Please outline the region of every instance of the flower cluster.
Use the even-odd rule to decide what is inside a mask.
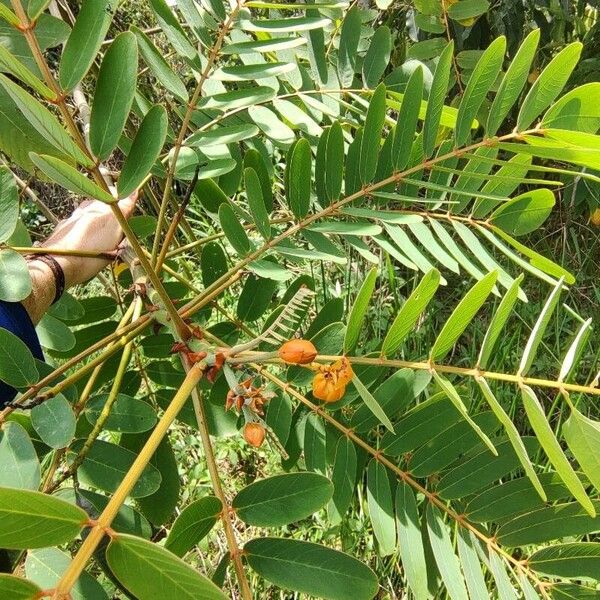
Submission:
[[[238,413],[244,407],[258,415],[264,415],[264,406],[269,400],[275,396],[274,392],[268,391],[261,387],[257,387],[253,386],[253,377],[248,379],[239,384],[235,390],[230,389],[227,395],[225,407],[228,410],[235,406]]]

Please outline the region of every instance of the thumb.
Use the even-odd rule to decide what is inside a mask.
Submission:
[[[138,190],[136,190],[128,197],[123,199],[118,202],[119,207],[126,218],[129,218],[132,214],[139,196]]]

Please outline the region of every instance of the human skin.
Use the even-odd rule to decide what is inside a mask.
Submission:
[[[68,219],[60,222],[54,231],[40,247],[56,248],[86,252],[109,252],[117,248],[123,237],[123,233],[109,205],[96,200],[83,201]],[[29,260],[29,270],[32,282],[32,292],[22,303],[34,324],[38,323],[53,301],[56,293],[55,279],[51,269],[46,263],[34,257]],[[110,260],[76,256],[52,255],[63,269],[65,277],[65,289],[88,280],[109,264]],[[134,210],[137,197],[137,191],[129,197],[118,202],[119,206],[125,217],[129,218]]]

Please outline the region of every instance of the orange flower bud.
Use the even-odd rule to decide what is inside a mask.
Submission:
[[[264,427],[260,424],[255,422],[250,422],[245,424],[243,434],[245,439],[247,443],[257,448],[261,446],[264,440],[265,436],[265,431]]]
[[[600,227],[600,208],[596,208],[594,212],[591,214],[590,219],[591,224],[595,225]]]
[[[278,351],[279,357],[285,362],[289,364],[308,364],[314,361],[317,355],[317,351],[314,345],[310,341],[301,339],[293,339],[283,344]]]
[[[329,373],[317,373],[314,378],[312,384],[312,389],[314,397],[325,402],[335,402],[339,400],[343,397],[346,388],[345,384],[333,380]]]

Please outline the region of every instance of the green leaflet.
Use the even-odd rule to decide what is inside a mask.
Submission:
[[[32,425],[44,443],[55,449],[64,448],[69,444],[75,435],[76,421],[75,415],[70,404],[62,394],[59,394],[54,397],[33,408],[31,412],[31,419]]]
[[[567,82],[579,59],[583,47],[581,43],[575,42],[568,45],[556,55],[544,69],[531,87],[521,106],[517,121],[517,129],[524,132],[533,122],[558,96]]]
[[[349,353],[355,348],[359,338],[362,325],[368,308],[369,302],[374,291],[378,273],[378,268],[374,267],[367,275],[357,295],[349,315],[344,344],[344,353]]]
[[[118,4],[117,0],[86,0],[81,6],[73,28],[65,45],[60,62],[59,81],[61,88],[68,91],[73,89],[85,76],[97,55],[103,41],[110,26],[114,12]]]
[[[500,543],[507,546],[513,547],[544,543],[553,540],[573,536],[577,536],[596,532],[600,530],[600,516],[593,517],[577,502],[565,502],[541,507],[534,510],[529,510],[509,520],[504,520],[497,533],[497,538]],[[591,506],[595,509],[599,509],[599,504],[596,500]]]
[[[477,378],[477,382],[481,390],[484,397],[498,419],[502,424],[515,452],[525,471],[527,476],[538,493],[542,500],[546,501],[546,494],[534,469],[524,444],[518,431],[513,422],[504,410],[502,406],[497,400],[487,382],[484,378]]]
[[[270,78],[282,75],[296,69],[295,64],[278,62],[279,63],[268,63],[260,64],[240,65],[228,67],[222,67],[216,70],[212,76],[217,80],[230,82],[241,81],[250,81]]]
[[[490,3],[486,0],[462,0],[449,6],[448,11],[448,16],[452,19],[460,21],[468,21],[486,13],[490,6]],[[464,23],[465,26],[471,23]]]
[[[393,501],[389,478],[385,466],[373,458],[367,467],[367,502],[370,518],[374,533],[378,543],[379,555],[387,556],[393,553],[396,547],[396,532]]]
[[[508,319],[517,300],[521,282],[523,281],[522,273],[512,284],[505,294],[495,312],[489,325],[482,343],[477,363],[480,368],[486,369],[491,356],[501,333]]]
[[[506,39],[503,35],[493,41],[483,53],[470,76],[459,107],[455,132],[455,147],[459,147],[468,142],[470,136],[471,124],[489,91],[500,72],[502,65],[506,48]]]
[[[494,177],[487,181],[480,191],[482,195],[474,204],[472,213],[475,218],[481,218],[486,216],[500,203],[495,200],[483,198],[483,194],[487,194],[499,196],[503,198],[508,198],[517,188],[521,180],[525,179],[532,162],[532,158],[526,155],[516,154],[512,158],[506,162],[495,172]]]
[[[246,31],[257,32],[282,33],[304,31],[308,31],[314,29],[318,29],[330,23],[330,19],[317,17],[290,17],[285,19],[277,19],[243,20],[240,22],[241,28]]]
[[[558,380],[563,381],[568,378],[572,370],[577,364],[579,356],[588,338],[592,323],[592,318],[588,318],[581,326],[566,354],[562,364]]]
[[[222,506],[221,501],[217,498],[213,496],[206,496],[187,505],[181,512],[173,524],[165,543],[165,548],[176,555],[181,557],[201,541],[210,531],[218,519]]]
[[[0,299],[9,302],[18,302],[26,298],[31,294],[31,277],[29,273],[29,267],[23,255],[7,248],[0,250]]]
[[[13,100],[18,109],[25,118],[44,138],[49,143],[61,153],[76,160],[86,167],[92,166],[91,161],[75,143],[52,113],[27,92],[4,75],[0,74],[0,84]]]
[[[484,578],[479,557],[477,551],[477,547],[479,543],[472,533],[463,528],[458,528],[456,539],[457,539],[457,545],[458,555],[461,562],[466,584],[471,598],[485,598],[488,594],[488,590]],[[495,555],[494,550],[491,555]]]
[[[486,434],[469,415],[467,408],[461,398],[453,384],[449,380],[437,373],[437,371],[433,371],[433,376],[435,380],[455,406],[462,418],[466,420],[493,454],[497,456],[497,450],[492,442]]]
[[[316,512],[331,499],[334,489],[332,483],[324,476],[316,473],[302,472],[277,475],[256,481],[242,489],[232,501],[232,505],[240,519],[249,524],[261,527],[276,527],[299,521]]]
[[[347,510],[351,504],[355,489],[357,462],[356,450],[352,441],[345,436],[340,436],[336,446],[335,456],[331,476],[331,480],[334,486],[333,494],[328,506],[328,516],[333,525],[341,522],[345,516]]]
[[[534,29],[525,39],[519,48],[505,74],[491,106],[486,125],[486,135],[491,136],[495,135],[525,86],[540,38],[540,29]]]
[[[250,252],[251,246],[247,235],[244,229],[235,213],[229,204],[224,203],[219,206],[218,215],[221,226],[226,237],[238,254],[242,256]]]
[[[340,195],[343,181],[344,149],[344,144],[342,128],[340,123],[337,120],[329,129],[329,133],[326,139],[326,143],[324,153],[324,158],[325,164],[323,169],[325,178],[325,193],[329,203],[337,201]]]
[[[508,234],[518,237],[530,233],[540,227],[549,216],[555,203],[554,193],[546,188],[541,188],[526,192],[502,204],[490,215],[489,220]]]
[[[0,328],[0,380],[15,388],[24,388],[37,382],[38,378],[38,373],[33,356],[27,345],[21,339],[11,332],[3,328]]]
[[[97,80],[90,120],[90,146],[95,155],[101,160],[106,159],[117,145],[128,117],[135,93],[137,80],[138,57],[136,36],[131,32],[123,32],[117,36],[110,46],[103,59]]]
[[[321,417],[315,413],[310,413],[306,420],[304,431],[304,441],[303,445],[306,469],[318,473],[325,474],[327,470],[326,437],[326,433],[324,423]]]
[[[244,170],[244,179],[250,212],[252,216],[257,229],[267,242],[271,236],[271,226],[269,220],[269,215],[266,209],[262,192],[260,181],[255,170],[249,167]]]
[[[426,520],[429,539],[436,563],[449,596],[453,600],[468,600],[468,594],[465,586],[465,582],[461,572],[459,560],[454,552],[453,545],[448,527],[444,522],[440,510],[431,503],[428,503],[426,511]]]
[[[392,47],[392,39],[389,27],[384,25],[376,28],[369,47],[364,59],[362,69],[362,76],[365,86],[372,89],[376,87],[388,64],[390,58]]]
[[[251,275],[247,278],[238,300],[236,311],[238,318],[244,321],[251,322],[260,318],[266,311],[278,286],[278,282],[270,278],[268,279]]]
[[[381,134],[385,118],[386,104],[386,89],[384,84],[380,84],[373,94],[368,108],[359,150],[358,163],[359,177],[362,184],[370,183],[373,179],[376,172],[379,155],[381,140]]]
[[[291,210],[296,218],[301,219],[307,215],[310,207],[310,198],[312,174],[312,158],[310,144],[305,138],[301,138],[294,145],[290,151],[289,158],[286,167],[285,181],[286,185],[286,197]]]
[[[150,5],[160,27],[170,43],[179,55],[185,59],[188,64],[201,73],[202,64],[195,46],[190,42],[185,31],[169,6],[165,0],[150,0]]]
[[[347,554],[318,544],[298,540],[269,537],[262,537],[250,541],[245,544],[243,551],[250,567],[267,580],[282,588],[300,592],[308,595],[336,600],[346,600],[350,598],[357,600],[370,600],[376,594],[378,587],[377,578],[370,568]]]
[[[386,428],[393,434],[394,432],[394,428],[388,417],[374,397],[356,375],[355,375],[352,381],[364,403]]]
[[[452,348],[481,307],[492,291],[498,276],[497,272],[492,271],[475,284],[464,296],[449,317],[434,343],[430,353],[430,360],[436,362],[444,358]]]
[[[520,461],[515,453],[511,441],[500,438],[499,440],[495,439],[497,456],[490,458],[489,449],[480,446],[477,451],[473,451],[440,479],[439,488],[440,496],[448,500],[463,497],[480,491],[489,485],[521,467]],[[534,437],[527,437],[522,439],[526,450],[533,454],[539,450],[539,445]]]
[[[600,543],[588,542],[560,544],[538,550],[529,559],[530,566],[537,572],[552,576],[577,578],[588,577],[596,580],[600,579]]]
[[[39,94],[46,99],[53,100],[56,98],[56,94],[51,90],[33,73],[3,46],[0,46],[0,67],[9,72],[33,89]]]
[[[597,100],[600,86],[599,82],[592,82],[578,87],[568,92],[558,99],[545,113],[542,120],[542,126],[546,128],[581,131],[593,134],[597,133],[600,126],[599,106]],[[572,107],[575,102],[579,109],[573,112]]]
[[[515,517],[544,507],[545,502],[533,486],[530,479],[526,477],[519,477],[498,485],[493,485],[474,496],[467,505],[466,513],[472,522],[497,522],[515,518]],[[556,472],[541,473],[539,477],[547,501],[553,502],[570,498],[570,493]],[[579,505],[575,503],[579,511],[589,519],[587,515]]]
[[[0,574],[0,595],[6,598],[11,598],[11,600],[30,600],[39,596],[43,591],[36,585],[20,577],[6,574]]]
[[[398,115],[396,127],[394,129],[394,136],[392,152],[392,158],[395,170],[403,170],[407,165],[410,158],[410,151],[415,138],[423,91],[423,70],[420,65],[413,72],[410,77],[406,87]]]
[[[226,596],[208,579],[186,564],[176,556],[160,546],[149,541],[121,533],[117,538],[113,538],[106,551],[106,558],[113,574],[138,600],[149,600],[159,595],[165,598],[177,598],[181,600],[190,600],[200,598],[208,600],[225,600]]]
[[[37,490],[41,480],[41,472],[40,463],[33,444],[26,430],[18,422],[7,422],[0,432],[0,459],[4,466],[0,474],[0,487]]]
[[[337,71],[340,83],[343,88],[350,87],[354,78],[357,50],[360,37],[362,19],[360,10],[357,6],[353,6],[346,14],[343,20],[340,36],[339,47],[337,61]]]
[[[569,448],[579,463],[583,471],[597,490],[600,489],[600,423],[587,417],[574,407],[572,407],[570,416],[563,425],[563,434]]]
[[[407,469],[415,477],[422,478],[440,472],[451,465],[458,459],[467,455],[474,455],[481,446],[481,441],[478,435],[467,421],[460,420],[456,423],[452,423],[440,433],[435,434],[422,446],[414,451],[407,462]],[[492,411],[485,411],[474,416],[473,421],[488,435],[493,435],[500,426]]]
[[[49,178],[65,188],[79,195],[86,197],[91,197],[111,205],[117,201],[112,195],[102,189],[72,166],[57,158],[46,155],[38,155],[32,152],[30,158],[35,165]]]
[[[200,130],[191,135],[186,141],[186,145],[202,149],[207,147],[216,146],[238,142],[255,137],[259,132],[258,126],[251,124],[243,124],[239,125],[234,125],[218,127],[208,130]]]
[[[72,561],[71,555],[56,548],[42,548],[28,552],[25,564],[25,573],[27,578],[45,590],[54,589]],[[99,582],[87,571],[83,571],[71,590],[71,596],[73,600],[108,600],[108,595]]]
[[[135,191],[141,184],[160,155],[167,134],[168,120],[167,113],[164,107],[160,105],[155,105],[148,112],[144,118],[134,139],[126,160],[125,161],[118,182],[118,193],[120,198],[125,198]]]
[[[430,398],[411,409],[397,424],[398,433],[394,435],[388,432],[383,437],[381,445],[386,455],[391,456],[400,456],[405,453],[413,451],[444,430],[454,423],[459,422],[462,417],[460,412],[444,392],[438,392]]]
[[[582,484],[562,450],[547,419],[543,409],[533,390],[525,385],[521,387],[524,407],[533,430],[549,460],[573,495],[590,516],[594,517],[596,513],[595,507],[590,500]]]
[[[382,356],[392,356],[400,347],[404,339],[412,329],[414,324],[430,302],[439,285],[440,279],[439,271],[434,269],[424,275],[416,289],[411,294],[407,299],[394,320],[384,340],[382,347]]]
[[[121,446],[101,440],[96,440],[78,470],[78,475],[82,481],[96,488],[109,492],[114,492],[123,479],[136,458],[136,454]],[[154,493],[160,485],[161,476],[158,470],[152,465],[148,464],[130,494],[133,497],[142,497]],[[85,440],[79,439],[69,446],[67,458],[70,463],[75,457],[76,453],[80,451]]]
[[[110,413],[104,425],[105,429],[122,433],[141,433],[152,429],[157,420],[155,411],[151,405],[145,401],[120,393],[111,408]],[[90,424],[94,425],[100,416],[108,398],[109,394],[102,394],[92,397],[86,404],[85,415]],[[152,354],[150,346],[142,344],[146,356],[155,356],[161,358],[168,356],[168,352],[163,352],[159,354]],[[163,338],[159,340],[162,350],[167,344],[167,339]],[[147,341],[152,341],[152,337]]]
[[[139,50],[144,60],[159,82],[168,91],[183,102],[187,102],[189,97],[186,87],[179,77],[175,74],[166,61],[154,45],[149,37],[142,31],[133,25],[131,29],[137,37]]]
[[[435,147],[441,116],[448,87],[454,47],[453,41],[445,47],[441,55],[437,64],[428,100],[426,113],[423,125],[423,146],[425,157],[427,158],[432,155]]]
[[[417,600],[426,600],[429,596],[427,589],[427,567],[419,521],[419,517],[414,490],[405,481],[399,481],[396,489],[395,508],[399,550],[409,587]]]
[[[530,368],[549,322],[552,315],[559,301],[563,285],[562,277],[549,295],[543,308],[539,315],[528,340],[521,359],[518,371],[520,375],[525,376]]]
[[[26,549],[47,547],[61,544],[72,541],[80,532],[84,524],[88,519],[87,514],[80,508],[55,497],[35,491],[20,489],[0,488],[0,515],[3,525],[0,534],[0,543],[4,549]]]

